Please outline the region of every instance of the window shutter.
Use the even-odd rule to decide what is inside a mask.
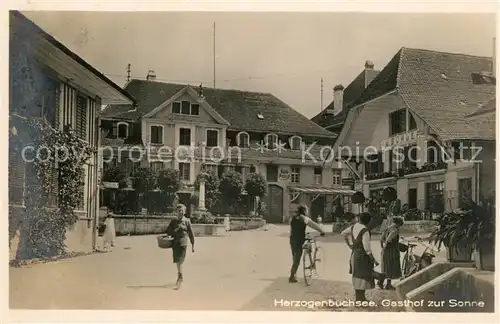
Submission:
[[[24,188],[25,168],[25,164],[22,159],[19,153],[15,151],[11,150],[9,153],[9,203],[14,204],[23,204],[24,197]]]
[[[87,122],[87,116],[86,112],[87,112],[86,98],[78,95],[77,99],[76,110],[76,132],[78,137],[84,140],[86,140]]]

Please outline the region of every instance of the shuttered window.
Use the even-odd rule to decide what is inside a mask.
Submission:
[[[84,140],[87,140],[87,99],[81,95],[77,96],[76,105],[76,132],[78,137]]]
[[[13,150],[9,152],[9,204],[19,205],[23,205],[24,201],[24,193],[25,171],[25,164],[20,154]]]

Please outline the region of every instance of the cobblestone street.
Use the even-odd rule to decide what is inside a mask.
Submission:
[[[309,287],[304,286],[300,267],[298,275],[299,283],[289,284],[287,280],[291,258],[288,243],[288,226],[267,225],[267,230],[262,229],[230,233],[228,237],[205,237],[197,238],[195,254],[188,252],[184,273],[185,280],[181,290],[174,290],[176,270],[171,258],[171,251],[157,249],[155,236],[119,237],[114,252],[101,253],[43,264],[35,264],[19,268],[10,268],[10,307],[29,309],[80,309],[179,310],[292,310],[275,304],[275,300],[353,300],[353,295],[348,268],[349,253],[340,236],[333,235],[320,239],[325,255],[319,278]],[[394,299],[394,292],[375,289],[367,293],[370,300]],[[379,256],[379,246],[374,240],[373,245],[375,256]],[[294,310],[314,310],[295,306]],[[379,309],[383,311],[398,311],[395,309]],[[347,312],[354,309],[340,309]]]

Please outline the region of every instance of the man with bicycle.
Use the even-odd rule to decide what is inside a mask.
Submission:
[[[322,228],[321,225],[313,221],[307,216],[308,212],[308,208],[304,205],[300,205],[297,210],[297,213],[291,218],[290,225],[290,244],[293,260],[289,280],[290,283],[297,283],[296,274],[299,266],[303,251],[303,246],[306,240],[306,234],[307,226],[321,233],[323,237],[325,233]]]

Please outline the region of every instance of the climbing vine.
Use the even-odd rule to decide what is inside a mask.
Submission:
[[[55,129],[46,123],[31,119],[17,120],[16,126],[12,127],[9,138],[10,149],[15,151],[15,154],[23,154],[26,164],[26,179],[24,195],[25,210],[21,226],[20,244],[18,251],[17,259],[26,259],[51,257],[65,253],[65,247],[66,231],[78,221],[78,216],[75,212],[75,208],[83,202],[84,172],[84,166],[92,153],[90,146],[79,138],[72,128],[66,127],[62,130]]]

